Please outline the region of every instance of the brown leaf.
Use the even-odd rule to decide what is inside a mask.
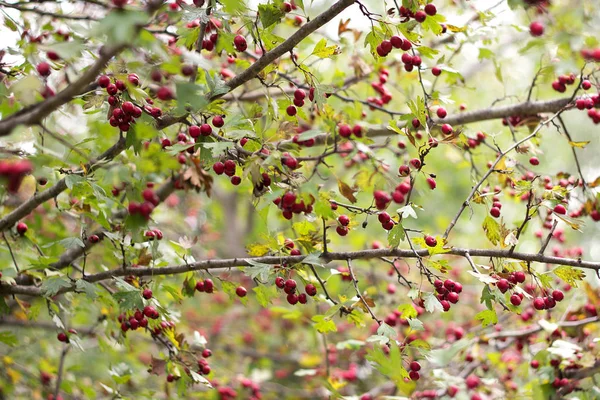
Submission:
[[[152,355],[151,358],[150,369],[147,371],[151,374],[159,375],[163,375],[165,373],[166,367],[166,363],[168,363],[164,360],[155,358]]]
[[[356,189],[352,189],[349,185],[340,180],[338,180],[338,187],[341,194],[353,204],[357,202],[357,200],[354,195],[353,193],[357,191]]]
[[[189,168],[183,173],[183,180],[199,191],[203,188],[209,197],[212,186],[213,180],[212,176],[203,169],[198,165],[194,165]]]
[[[348,27],[350,20],[350,18],[349,18],[345,21],[342,19],[340,19],[338,29],[338,35],[340,35],[344,32],[345,32],[349,30]]]
[[[140,255],[138,256],[138,260],[137,264],[140,265],[144,266],[148,266],[152,260],[152,255],[148,253],[147,248],[144,247],[141,251]]]
[[[599,176],[592,182],[588,182],[588,186],[591,188],[594,188],[600,186],[600,176]]]
[[[375,303],[373,299],[367,296],[362,296],[367,305],[364,304],[362,300],[359,300],[352,305],[352,308],[360,307],[365,313],[369,313],[368,307],[375,307]]]

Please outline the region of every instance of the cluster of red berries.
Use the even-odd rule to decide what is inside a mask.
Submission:
[[[434,286],[437,293],[437,298],[442,305],[444,311],[446,312],[450,310],[452,304],[456,304],[459,300],[459,295],[462,291],[462,285],[458,282],[448,279],[442,282],[439,278],[434,281]]]
[[[20,186],[24,177],[32,172],[33,168],[32,164],[27,160],[18,160],[14,161],[6,160],[0,160],[0,179],[6,179],[7,183],[6,188],[9,193],[16,193]]]
[[[370,104],[373,104],[380,107],[384,105],[389,103],[392,99],[392,94],[384,85],[388,82],[389,72],[386,68],[381,68],[379,72],[378,80],[371,83],[372,88],[381,96],[379,98],[375,97],[368,97],[366,101]],[[407,40],[406,43],[411,44]]]
[[[283,217],[288,220],[292,220],[293,214],[298,214],[303,213],[308,214],[312,212],[313,208],[314,199],[311,195],[311,204],[306,204],[304,200],[298,198],[298,196],[293,192],[287,192],[283,195],[273,200],[273,203],[279,207],[282,211]]]
[[[504,293],[510,289],[514,288],[518,283],[524,283],[526,279],[526,274],[522,271],[511,272],[505,279],[496,274],[491,275],[493,278],[497,279],[496,286],[500,291],[502,293]],[[523,294],[515,292],[511,295],[510,300],[511,304],[518,307],[521,303],[523,298]]]
[[[383,211],[378,214],[378,220],[381,224],[383,229],[390,231],[395,225],[395,221],[391,219],[391,217],[387,212]]]
[[[283,277],[279,276],[275,279],[275,283],[277,287],[284,290],[287,295],[286,299],[289,304],[294,305],[298,303],[302,304],[306,304],[308,299],[307,295],[312,297],[316,295],[317,291],[316,287],[312,284],[307,284],[305,287],[305,293],[301,293],[297,294],[297,282],[293,279],[289,279],[285,280]]]
[[[501,211],[502,205],[500,201],[494,201],[490,210],[490,215],[495,218],[499,218]]]
[[[223,162],[219,161],[213,164],[213,171],[218,175],[224,174],[230,177],[231,183],[236,186],[241,183],[241,177],[236,175],[235,176],[236,167],[236,163],[232,160],[227,160]],[[269,184],[264,186],[270,186],[270,178],[265,172],[263,175],[263,181]]]
[[[582,57],[587,60],[590,61],[600,62],[600,48],[597,48],[593,49],[582,49],[581,52]]]
[[[209,349],[204,349],[202,352],[202,358],[198,359],[197,364],[198,362],[198,373],[203,374],[201,375],[206,375],[210,374],[211,370],[211,368],[207,360],[207,358],[211,357],[213,352]]]
[[[407,19],[414,18],[417,22],[421,23],[425,21],[428,15],[431,16],[435,16],[437,13],[437,9],[435,5],[431,3],[427,4],[424,8],[425,9],[414,12],[408,8],[403,6],[400,7],[399,12],[401,17]],[[402,21],[405,22],[407,21]]]
[[[210,279],[204,279],[206,280],[201,280],[196,282],[195,289],[199,292],[209,293],[213,293],[214,291],[214,284],[212,280]]]
[[[336,228],[336,232],[341,236],[345,236],[348,234],[349,230],[349,226],[350,220],[348,216],[346,215],[340,215],[337,219],[338,224]]]
[[[409,365],[409,376],[411,380],[415,381],[419,380],[420,376],[419,371],[421,370],[421,366],[419,362],[415,361],[412,361]]]
[[[282,165],[286,166],[287,167],[292,170],[299,168],[299,163],[296,158],[292,156],[289,152],[285,152],[282,154],[281,161]]]
[[[159,315],[158,311],[152,306],[145,306],[143,310],[136,310],[132,312],[122,313],[118,316],[118,320],[121,324],[120,326],[123,333],[127,332],[129,330],[136,330],[139,328],[146,328],[148,325],[148,319],[158,319]],[[155,328],[155,334],[159,334],[161,330],[160,328]],[[150,292],[150,298],[152,297],[151,290]],[[144,298],[147,298],[145,295]]]
[[[301,254],[300,250],[295,248],[295,246],[294,242],[290,239],[289,238],[285,240],[284,244],[284,248],[285,250],[289,250],[291,256],[301,255]]]
[[[539,311],[544,310],[548,310],[554,308],[556,305],[556,303],[562,301],[564,298],[564,294],[560,289],[555,289],[552,293],[547,295],[544,297],[538,297],[534,298],[533,303],[534,308]]]
[[[351,129],[349,125],[344,124],[340,124],[338,127],[338,133],[341,137],[346,138],[350,138],[353,133],[355,137],[360,138],[362,137],[362,127],[356,123]]]
[[[477,132],[475,138],[468,138],[467,141],[466,147],[473,149],[476,148],[480,145],[485,141],[486,137],[485,133],[481,132]]]
[[[572,85],[576,82],[576,77],[574,73],[570,73],[569,75],[560,75],[556,80],[552,82],[552,88],[556,91],[561,93],[565,92],[567,88],[565,87],[568,85]]]
[[[128,206],[128,211],[130,215],[139,215],[148,220],[152,212],[156,206],[160,203],[160,199],[152,189],[148,188],[143,190],[142,195],[145,201],[141,204],[137,202],[131,201]]]
[[[295,116],[297,113],[297,107],[301,108],[305,105],[306,92],[302,89],[299,88],[294,91],[294,96],[293,105],[289,105],[286,109],[286,113],[290,116]],[[315,90],[313,86],[309,90],[308,98],[312,103],[314,100],[314,94]],[[327,94],[326,97],[330,97]]]
[[[145,232],[144,235],[147,239],[152,240],[162,240],[163,238],[163,234],[161,230],[157,229],[153,229]]]

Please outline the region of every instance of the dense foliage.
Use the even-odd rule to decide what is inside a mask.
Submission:
[[[591,0],[509,0],[505,1],[357,0],[246,0],[2,0],[0,66],[0,399],[401,399],[599,398],[598,324],[600,255],[597,244],[600,211],[597,126],[600,122],[598,4]]]

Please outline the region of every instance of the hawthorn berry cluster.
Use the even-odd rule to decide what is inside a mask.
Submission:
[[[374,97],[368,97],[366,101],[370,104],[376,105],[380,107],[384,105],[389,103],[392,99],[392,94],[384,85],[388,82],[389,70],[385,68],[381,68],[378,77],[378,81],[371,82],[371,87],[379,94],[380,98]],[[410,42],[407,40],[402,42],[408,43],[408,46],[412,46]],[[403,40],[395,35],[394,37]],[[373,110],[373,108],[370,109]]]
[[[432,3],[428,3],[430,4],[425,5],[422,10],[413,11],[409,8],[402,6],[399,9],[399,13],[401,17],[406,19],[402,22],[407,22],[411,18],[415,19],[417,22],[421,23],[425,21],[428,16],[435,16],[437,13],[437,7]]]
[[[275,279],[275,284],[279,289],[283,289],[287,295],[286,299],[289,304],[294,305],[298,303],[302,304],[306,304],[308,300],[307,295],[312,297],[316,295],[317,291],[316,287],[312,284],[305,284],[305,293],[301,293],[297,294],[297,282],[293,279],[286,279],[280,276]]]
[[[210,279],[204,279],[206,280],[201,280],[197,281],[195,286],[195,290],[199,292],[209,293],[209,294],[214,292],[214,284],[212,280]]]
[[[302,89],[299,88],[295,90],[294,95],[293,105],[289,105],[286,109],[287,116],[295,116],[297,113],[297,107],[301,108],[305,105],[306,92]],[[311,102],[314,102],[314,98],[315,88],[310,86],[308,97]],[[330,97],[327,93],[325,97]]]
[[[149,220],[151,214],[154,209],[160,202],[160,200],[156,193],[150,188],[147,188],[142,191],[142,196],[145,201],[141,204],[137,202],[131,201],[128,206],[128,210],[129,214],[133,216],[138,215],[144,218],[145,220]],[[155,236],[157,236],[156,233],[155,231]],[[162,238],[162,232],[161,235]]]
[[[437,298],[442,305],[444,312],[450,311],[451,304],[457,304],[459,300],[459,295],[462,291],[462,284],[461,284],[450,279],[446,279],[443,283],[439,278],[434,281],[434,286],[437,293]]]
[[[313,211],[314,197],[310,196],[309,205],[301,198],[297,196],[294,192],[288,191],[283,195],[274,199],[273,202],[276,205],[282,210],[282,214],[285,219],[291,220],[294,214],[298,214],[302,213],[309,214]]]
[[[16,193],[18,190],[25,176],[29,174],[33,171],[33,165],[27,160],[17,160],[13,161],[9,160],[0,160],[0,179],[8,181],[7,182],[6,188],[9,193]]]
[[[560,93],[564,93],[567,89],[566,85],[572,85],[576,82],[576,77],[574,73],[570,73],[569,75],[560,75],[556,80],[552,82],[552,88],[556,91]]]

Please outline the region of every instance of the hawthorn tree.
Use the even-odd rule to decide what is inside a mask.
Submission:
[[[600,122],[598,8],[592,0],[431,1],[181,0],[3,0],[0,63],[0,302],[0,399],[303,399],[447,398],[468,399],[531,398],[598,398],[597,323],[599,257],[594,222],[600,220],[597,127]]]

